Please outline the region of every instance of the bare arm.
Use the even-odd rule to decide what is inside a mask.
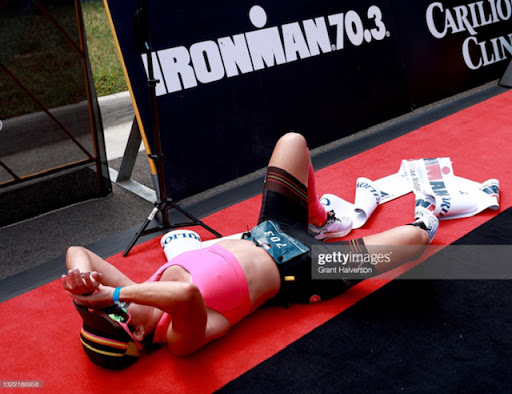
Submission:
[[[167,336],[167,342],[170,349],[174,354],[181,355],[190,354],[212,340],[221,336],[229,330],[229,322],[218,313],[207,309],[199,289],[193,283],[178,281],[163,281],[130,285],[122,288],[119,293],[119,299],[123,302],[128,302],[155,307],[171,315],[172,323]],[[113,287],[101,286],[96,294],[89,296],[73,296],[76,300],[92,308],[104,308],[112,304]]]
[[[120,300],[125,301],[154,306],[171,315],[172,322],[172,326],[167,335],[167,342],[169,347],[173,353],[181,355],[188,354],[198,349],[205,343],[207,322],[208,318],[207,309],[201,294],[196,285],[187,282],[167,281],[162,282],[146,283],[138,285],[124,287],[120,293]]]
[[[112,265],[94,253],[82,247],[70,247],[67,252],[66,257],[66,265],[68,269],[68,274],[62,276],[63,288],[73,294],[87,294],[92,292],[97,289],[100,283],[107,286],[117,287],[131,285],[135,283],[124,274]]]

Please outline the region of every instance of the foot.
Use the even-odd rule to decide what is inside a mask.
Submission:
[[[352,219],[348,217],[337,218],[334,214],[334,210],[327,213],[327,219],[324,225],[320,227],[318,227],[312,224],[309,225],[309,235],[316,239],[323,240],[334,238],[340,238],[348,234],[352,229]]]
[[[435,198],[429,195],[421,194],[417,194],[416,196],[415,211],[415,218],[422,216],[425,212],[428,212],[433,213],[435,209]]]
[[[436,233],[439,226],[439,219],[434,215],[435,205],[435,200],[433,197],[426,195],[416,195],[415,218],[412,224],[423,229],[428,233],[431,242]]]

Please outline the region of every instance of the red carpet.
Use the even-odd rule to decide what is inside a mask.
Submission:
[[[384,280],[367,280],[339,297],[323,303],[288,308],[266,308],[245,319],[225,337],[190,357],[178,359],[161,350],[142,359],[127,371],[115,372],[102,370],[87,361],[78,339],[79,317],[74,311],[69,299],[60,288],[60,281],[56,281],[0,305],[0,313],[5,317],[0,329],[0,349],[3,356],[0,365],[0,380],[39,380],[44,382],[45,391],[58,392],[89,392],[118,391],[141,392],[157,390],[179,392],[209,392],[214,391],[352,305],[388,282]],[[332,192],[352,202],[357,177],[362,176],[375,180],[398,171],[402,159],[449,156],[456,175],[481,182],[491,178],[500,179],[501,211],[512,205],[510,196],[512,159],[508,147],[512,145],[512,92],[507,92],[387,143],[317,172],[317,186],[319,195]],[[209,216],[203,221],[223,234],[239,233],[256,224],[260,199],[256,197]],[[134,248],[128,257],[115,256],[109,259],[135,279],[146,280],[164,261],[164,256],[156,239]],[[411,194],[379,207],[363,228],[352,232],[354,238],[411,222],[414,202]],[[496,215],[497,211],[485,211],[475,217],[442,222],[435,243],[443,245],[449,244]],[[208,233],[198,229],[204,239],[211,237]],[[401,210],[410,215],[398,215]]]

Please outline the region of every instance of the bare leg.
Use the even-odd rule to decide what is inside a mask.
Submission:
[[[304,137],[297,133],[287,133],[277,141],[268,165],[271,166],[280,168],[292,175],[305,185],[308,185],[308,176],[310,161],[310,157],[307,143]]]
[[[384,254],[391,258],[390,262],[375,265],[378,272],[384,272],[394,268],[408,261],[410,261],[418,257],[429,243],[429,237],[426,231],[418,227],[409,225],[405,225],[388,230],[384,232],[368,236],[363,238],[366,248],[370,254]]]
[[[327,213],[320,202],[317,194],[314,174],[314,170],[311,163],[309,150],[305,138],[301,135],[297,133],[287,133],[277,143],[268,166],[278,167],[288,172],[300,181],[303,185],[307,186],[308,204],[308,223],[311,223],[319,227],[325,224],[327,219]]]
[[[368,236],[363,238],[366,248],[370,254],[379,253],[389,253],[391,257],[391,262],[387,264],[381,264],[377,265],[377,270],[382,272],[396,267],[417,257],[429,243],[429,237],[426,231],[418,227],[407,225],[391,229],[381,233]],[[306,140],[303,136],[297,133],[288,133],[279,139],[275,147],[268,166],[279,167],[292,175],[305,185],[308,185],[308,177],[310,165],[310,156]]]

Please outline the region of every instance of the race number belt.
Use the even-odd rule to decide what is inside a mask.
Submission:
[[[294,238],[283,232],[278,224],[272,221],[264,221],[255,227],[249,232],[243,234],[243,238],[252,241],[258,246],[263,248],[274,260],[278,265],[286,262],[309,251],[310,249]]]

